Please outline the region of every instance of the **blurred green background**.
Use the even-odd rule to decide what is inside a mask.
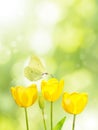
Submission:
[[[0,130],[25,130],[25,123],[24,110],[16,105],[12,97],[10,90],[10,86],[21,85],[29,85],[31,82],[24,77],[24,68],[32,54],[35,54],[43,60],[48,71],[54,75],[59,79],[63,78],[65,82],[64,91],[71,92],[75,91],[80,92],[87,92],[89,96],[89,100],[88,104],[83,112],[77,116],[76,126],[76,130],[98,130],[98,102],[97,104],[98,96],[98,37],[98,0],[0,0],[0,105]],[[38,105],[38,101],[33,106],[28,109],[30,128],[33,130],[43,130],[43,125],[41,111]],[[63,126],[62,130],[71,130],[72,119],[72,115],[68,114],[62,109],[61,104],[62,96],[59,100],[54,103],[54,125],[63,117],[66,115],[67,119]],[[49,102],[46,102],[45,115],[47,121],[48,129],[50,124],[49,115]]]

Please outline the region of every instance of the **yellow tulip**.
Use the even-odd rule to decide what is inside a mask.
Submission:
[[[26,87],[21,86],[11,87],[11,92],[14,99],[17,104],[18,105],[22,107],[28,107],[32,105],[32,103],[33,105],[37,98],[37,88],[35,84],[30,85],[32,86]]]
[[[64,85],[64,80],[62,80],[58,81],[57,79],[53,78],[52,78],[47,81],[43,80],[41,84],[42,93],[45,99],[49,101],[53,101],[52,102],[57,100],[60,96],[62,92]]]
[[[63,96],[62,103],[62,107],[63,105],[64,110],[71,114],[78,114],[82,112],[86,105],[88,100],[88,95],[85,93],[77,93],[75,92],[70,94],[65,92]]]

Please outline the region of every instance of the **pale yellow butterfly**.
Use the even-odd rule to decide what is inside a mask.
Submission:
[[[37,56],[31,56],[28,66],[24,69],[24,73],[25,77],[26,77],[31,81],[35,81],[41,79],[43,74],[47,74],[47,73],[44,66],[41,61]]]

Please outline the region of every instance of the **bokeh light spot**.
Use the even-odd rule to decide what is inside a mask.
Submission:
[[[40,21],[40,23],[47,25],[53,25],[59,20],[60,16],[60,8],[55,4],[57,3],[47,2],[43,2],[39,4],[38,4],[36,8],[36,11],[35,11],[39,21]]]
[[[68,27],[64,30],[62,31],[64,32],[60,32],[60,30],[57,31],[55,35],[55,40],[54,38],[55,43],[59,45],[62,49],[68,53],[72,53],[78,50],[80,47],[82,43],[83,38],[83,34],[81,30],[82,29],[77,29],[72,27]]]
[[[41,29],[37,29],[39,30],[35,30],[37,31],[31,35],[30,39],[30,43],[32,48],[35,52],[39,54],[43,54],[48,53],[49,49],[50,50],[52,46],[52,41],[50,33],[49,33],[46,31]]]
[[[12,24],[17,22],[24,17],[25,11],[25,3],[26,5],[25,0],[20,0],[22,1],[18,0],[1,0],[0,3],[0,26],[10,26],[11,25],[12,27]]]
[[[90,72],[87,70],[83,68],[82,68],[78,70],[77,70],[71,74],[70,74],[65,77],[65,80],[66,84],[65,84],[67,89],[70,91],[76,91],[81,90],[85,88],[90,87],[92,85],[93,79],[91,72]]]

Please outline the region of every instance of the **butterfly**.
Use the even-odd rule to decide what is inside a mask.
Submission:
[[[31,56],[28,66],[24,68],[24,73],[25,77],[31,81],[35,81],[41,79],[44,74],[48,74],[47,73],[44,66],[41,61],[37,56]]]

